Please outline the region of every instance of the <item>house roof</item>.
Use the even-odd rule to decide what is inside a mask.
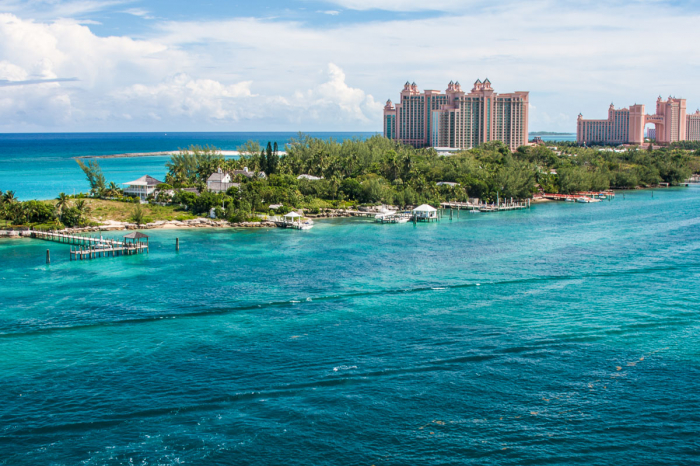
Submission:
[[[163,182],[156,179],[148,175],[144,175],[136,180],[128,183],[122,183],[130,186],[156,186],[163,183]]]
[[[319,180],[323,178],[307,174],[302,174],[297,177],[297,179],[315,180]]]
[[[222,172],[215,172],[208,177],[207,182],[218,182],[223,181],[223,179],[229,174]]]
[[[438,210],[433,207],[429,205],[425,204],[423,204],[412,210],[415,212],[435,212]]]
[[[125,239],[137,239],[148,238],[148,236],[140,232],[136,231],[135,231],[124,236]]]
[[[243,170],[234,170],[230,173],[233,175],[243,175],[249,178],[253,178],[255,176],[256,172]],[[263,171],[259,171],[261,172],[257,172],[259,177],[261,178],[265,178],[266,176],[265,172]]]
[[[232,187],[240,187],[240,183],[223,182],[219,181],[208,182],[208,190],[215,192],[222,192],[227,190]]]

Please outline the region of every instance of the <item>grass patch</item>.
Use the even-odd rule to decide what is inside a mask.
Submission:
[[[136,204],[117,201],[96,199],[84,199],[89,209],[87,216],[89,221],[102,223],[110,220],[114,221],[129,222],[135,208]],[[165,206],[145,204],[141,206],[146,220],[153,221],[183,220],[198,218],[183,209],[179,206]],[[55,204],[55,201],[47,201],[47,202]]]

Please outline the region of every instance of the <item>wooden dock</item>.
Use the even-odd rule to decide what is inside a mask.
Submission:
[[[131,233],[125,236],[123,241],[87,236],[75,235],[60,233],[52,231],[31,231],[31,237],[44,240],[65,244],[76,245],[76,248],[70,247],[70,260],[76,260],[91,259],[101,257],[114,257],[126,255],[131,255],[144,253],[148,254],[149,250],[148,236],[138,232]],[[146,243],[139,241],[146,238]]]
[[[488,204],[489,203],[481,203],[477,204],[456,202],[445,202],[441,203],[441,208],[445,210],[462,210],[484,212],[495,212],[519,210],[528,209],[530,206],[529,198],[527,201],[522,201],[522,202],[510,200],[511,201],[500,202]]]

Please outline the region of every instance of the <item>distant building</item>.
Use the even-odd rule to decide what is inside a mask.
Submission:
[[[700,110],[696,110],[694,114],[687,115],[686,128],[687,140],[692,141],[700,141]]]
[[[464,92],[459,83],[450,82],[444,94],[435,90],[426,90],[421,93],[416,84],[406,83],[400,95],[400,101],[395,106],[389,99],[384,109],[384,136],[416,147],[432,147],[449,148],[454,150],[469,149],[490,141],[501,141],[514,150],[528,141],[529,92],[518,92],[507,94],[498,94],[492,89],[490,81],[477,80],[469,93]]]
[[[132,197],[138,197],[142,200],[146,200],[147,197],[155,192],[156,186],[163,183],[163,182],[156,179],[148,175],[145,175],[134,181],[123,184],[128,187],[124,189],[124,193]]]
[[[656,139],[656,129],[654,128],[649,128],[645,131],[647,131],[647,133],[646,137],[649,139]]]
[[[324,178],[320,177],[319,177],[307,174],[302,174],[297,177],[298,181],[299,180],[303,179],[311,181],[320,180]]]
[[[241,184],[231,182],[231,175],[222,171],[220,168],[216,172],[209,176],[207,180],[207,189],[212,192],[218,193],[222,192],[226,192],[229,188],[234,187],[238,188]]]
[[[688,128],[700,121],[700,114],[686,115],[686,100],[669,97],[665,102],[660,96],[657,100],[655,114],[651,115],[646,114],[645,106],[636,104],[628,108],[616,109],[612,103],[608,111],[608,118],[604,120],[585,120],[580,113],[577,122],[577,139],[578,143],[619,144],[643,144],[646,124],[653,124],[653,138],[660,144],[668,144],[674,142],[688,140],[700,140],[700,135],[690,132]]]

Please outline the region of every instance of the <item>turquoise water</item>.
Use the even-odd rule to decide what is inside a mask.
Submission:
[[[173,151],[193,145],[210,145],[225,150],[235,150],[249,140],[258,141],[261,145],[277,142],[280,148],[298,134],[291,132],[233,132],[229,133],[54,133],[32,134],[0,134],[0,191],[14,190],[18,199],[53,199],[61,192],[72,194],[89,191],[89,186],[74,157],[79,156],[104,155]],[[97,159],[107,180],[120,184],[132,181],[146,174],[164,181],[166,173],[165,163],[169,160],[168,156]],[[311,136],[326,139],[332,138],[339,141],[351,138],[367,138],[377,133],[357,132],[310,132]],[[555,136],[560,140],[566,136]],[[542,136],[544,140],[549,140],[547,136]]]
[[[433,224],[377,225],[361,219],[319,221],[313,230],[150,230],[150,255],[69,262],[68,246],[27,239],[0,242],[0,465],[73,464],[474,464],[511,465],[534,464],[693,464],[700,454],[700,290],[700,187],[621,193],[615,201],[592,204],[545,203],[523,212],[462,215]],[[51,249],[52,265],[44,265],[45,249]],[[181,239],[181,252],[174,252],[175,237]]]
[[[249,140],[258,141],[261,145],[277,142],[281,148],[298,133],[263,132],[237,133],[82,133],[28,134],[0,134],[0,190],[14,190],[19,199],[53,199],[61,192],[71,194],[89,191],[89,186],[74,157],[79,156],[103,155],[173,151],[193,145],[209,145],[225,150],[235,150]],[[163,181],[166,173],[165,163],[169,160],[168,156],[97,159],[108,182],[112,181],[119,184],[128,182],[147,174]],[[310,132],[311,136],[325,139],[332,138],[338,140],[369,137],[376,133],[318,133]]]

